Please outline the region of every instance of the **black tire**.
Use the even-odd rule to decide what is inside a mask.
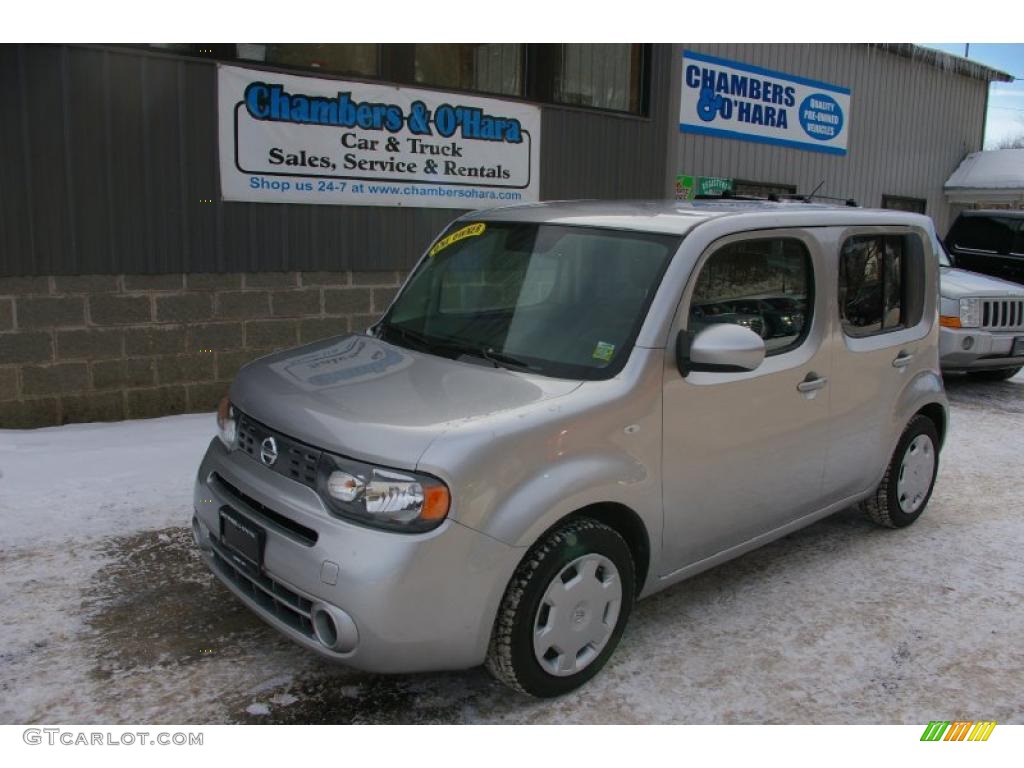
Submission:
[[[933,490],[939,464],[939,441],[937,429],[933,421],[922,415],[916,415],[907,426],[898,443],[881,482],[873,495],[861,503],[862,508],[869,518],[879,525],[890,528],[900,528],[908,526],[918,519],[926,508]],[[934,459],[934,468],[931,479],[922,503],[913,512],[906,512],[901,507],[897,488],[904,455],[913,440],[921,435],[925,435],[931,440]]]
[[[549,533],[531,548],[515,572],[506,590],[496,618],[486,662],[487,668],[495,678],[521,693],[540,698],[549,698],[567,693],[584,684],[599,672],[616,648],[631,612],[635,597],[635,565],[629,546],[615,530],[593,519],[583,517],[569,520]],[[609,559],[615,566],[621,580],[622,593],[617,621],[603,649],[590,663],[577,673],[562,677],[550,674],[538,663],[533,646],[534,623],[546,589],[565,567],[587,553],[596,553]]]
[[[1010,379],[1022,370],[1021,366],[1015,368],[986,370],[968,371],[969,375],[977,379],[989,381],[1004,381]]]

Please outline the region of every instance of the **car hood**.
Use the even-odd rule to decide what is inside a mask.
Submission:
[[[366,335],[352,335],[333,338],[263,357],[243,367],[231,387],[230,400],[241,411],[272,428],[311,445],[370,462],[412,469],[434,439],[457,423],[530,406],[574,391],[581,382],[555,379],[439,357],[403,348]]]
[[[961,269],[947,267],[941,270],[940,281],[940,292],[942,296],[949,298],[958,298],[978,296],[1015,296],[1024,297],[1024,287],[1018,284],[997,278]]]

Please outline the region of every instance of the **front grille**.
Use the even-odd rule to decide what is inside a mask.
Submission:
[[[261,445],[266,438],[273,437],[277,445],[278,457],[276,462],[267,468],[315,489],[316,483],[317,465],[322,451],[280,433],[255,420],[240,411],[238,417],[238,445],[240,449],[261,463],[260,455]]]
[[[1014,299],[985,299],[982,303],[982,328],[997,330],[1024,330],[1024,300]]]
[[[315,637],[311,617],[312,601],[288,588],[264,573],[258,574],[239,568],[218,541],[211,537],[210,541],[213,554],[213,565],[219,575],[239,588],[249,599],[266,612],[311,639]]]
[[[274,510],[248,495],[224,478],[218,472],[213,472],[210,478],[210,486],[219,495],[234,503],[236,507],[246,506],[249,511],[259,518],[258,522],[267,527],[275,527],[282,533],[289,536],[305,546],[313,546],[318,541],[318,533],[314,530],[297,522]]]

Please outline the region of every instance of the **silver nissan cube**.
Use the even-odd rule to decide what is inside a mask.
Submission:
[[[218,427],[197,474],[192,528],[202,557],[219,579],[261,618],[304,647],[358,669],[394,673],[487,666],[501,681],[524,693],[547,698],[575,689],[597,673],[614,652],[637,600],[854,504],[880,525],[899,529],[917,520],[929,501],[948,420],[938,355],[938,267],[930,219],[915,214],[791,203],[726,201],[685,203],[551,203],[471,213],[456,221],[432,243],[383,317],[365,333],[335,337],[259,359],[241,370],[218,412]]]

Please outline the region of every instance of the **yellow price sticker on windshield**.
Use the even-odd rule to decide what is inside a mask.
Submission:
[[[439,252],[453,244],[466,238],[480,235],[485,231],[486,227],[485,223],[480,222],[466,226],[444,237],[435,244],[428,253],[429,257],[433,257]]]

